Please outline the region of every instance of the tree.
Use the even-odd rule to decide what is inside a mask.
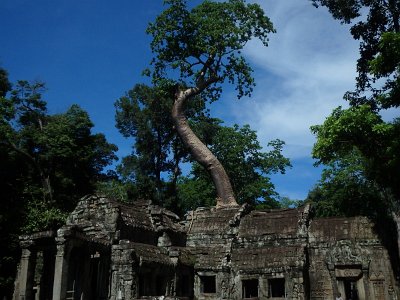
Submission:
[[[52,115],[47,112],[47,103],[42,98],[44,83],[30,83],[26,81],[18,81],[12,91],[6,72],[0,68],[0,186],[1,194],[0,229],[0,243],[3,247],[0,256],[0,288],[2,295],[11,295],[19,251],[18,236],[23,233],[29,233],[49,229],[57,229],[64,221],[66,216],[75,206],[79,198],[94,191],[96,182],[104,178],[103,168],[111,163],[115,158],[116,146],[107,142],[103,134],[96,134],[92,133],[93,124],[86,112],[76,105],[71,106],[65,113]]]
[[[65,113],[52,115],[48,117],[48,121],[43,131],[38,137],[36,147],[42,151],[38,156],[39,160],[44,167],[47,173],[52,179],[54,194],[58,202],[63,203],[63,209],[70,211],[75,207],[75,201],[81,197],[93,192],[96,182],[100,181],[106,176],[102,173],[104,168],[112,163],[116,159],[115,152],[117,148],[115,145],[108,143],[104,135],[100,133],[92,133],[92,129],[94,125],[91,121],[87,112],[82,109],[77,105],[72,105]]]
[[[285,168],[291,166],[288,158],[285,158],[281,153],[284,142],[277,140],[271,141],[268,145],[272,149],[267,152],[261,152],[262,148],[258,142],[256,132],[252,130],[249,125],[228,127],[217,125],[216,132],[208,145],[210,149],[224,166],[227,173],[231,181],[233,190],[236,198],[240,204],[247,203],[254,206],[261,204],[265,207],[275,208],[280,206],[277,200],[277,194],[271,181],[268,176],[273,173],[285,173]],[[212,184],[210,176],[200,165],[195,163],[192,168],[191,175],[189,178],[182,178],[178,187],[181,203],[186,206],[185,210],[193,209],[199,206],[208,206],[214,204],[216,192]]]
[[[145,85],[137,85],[115,103],[117,128],[126,137],[135,137],[134,152],[123,159],[122,164],[119,169],[123,177],[131,179],[139,189],[138,194],[142,197],[148,197],[152,199],[160,200],[163,189],[162,173],[170,170],[168,157],[171,145],[174,138],[171,119],[166,112],[171,103],[171,98],[162,94],[163,91],[154,89]]]
[[[345,0],[341,1],[331,0],[311,0],[316,7],[320,5],[328,8],[334,18],[339,20],[343,23],[352,24],[351,33],[355,39],[360,40],[360,57],[357,63],[357,69],[358,73],[356,89],[354,92],[348,92],[345,97],[349,100],[351,105],[369,104],[373,109],[386,108],[400,105],[398,72],[399,70],[399,61],[398,49],[400,28],[399,24],[400,20],[400,2],[396,0],[384,0],[380,1],[362,0]],[[382,72],[376,68],[377,64],[371,67],[371,62],[378,57],[385,58],[385,67],[381,68]],[[398,91],[389,97],[382,97],[383,94],[390,95],[392,90]],[[386,82],[382,86],[382,78],[385,78]],[[395,55],[386,55],[390,53]]]
[[[252,70],[240,52],[251,38],[259,38],[266,46],[268,41],[267,35],[274,30],[270,21],[265,15],[258,4],[247,4],[242,0],[230,0],[226,2],[205,1],[189,11],[185,0],[166,0],[168,8],[157,17],[154,23],[149,24],[147,32],[152,35],[151,49],[154,54],[151,75],[156,86],[168,78],[176,81],[176,89],[172,114],[174,125],[182,141],[197,162],[209,171],[217,192],[217,206],[228,206],[237,205],[229,178],[221,164],[208,148],[203,144],[190,127],[185,114],[185,107],[196,95],[200,95],[204,98],[214,101],[218,99],[222,89],[222,84],[226,81],[235,85],[239,97],[250,95],[255,82],[251,76]]]
[[[367,177],[368,171],[365,169],[366,165],[365,159],[356,148],[351,150],[346,154],[337,159],[331,160],[323,170],[321,178],[315,187],[309,193],[306,201],[311,201],[315,210],[316,216],[320,217],[337,216],[344,216],[348,217],[352,216],[361,215],[376,218],[386,215],[391,211],[393,204],[390,194],[373,180]]]
[[[379,51],[374,59],[370,61],[370,70],[374,77],[378,80],[382,78],[386,78],[386,81],[382,87],[378,95],[376,92],[377,102],[381,104],[383,108],[398,107],[400,104],[400,79],[399,75],[400,69],[400,32],[384,32],[378,46]]]
[[[349,208],[353,209],[352,214],[356,213],[355,208],[359,206],[358,212],[362,214],[373,213],[377,205],[381,205],[389,212],[396,203],[400,203],[400,180],[397,174],[400,167],[399,155],[400,151],[400,126],[399,118],[390,123],[384,122],[379,114],[374,112],[367,104],[347,109],[337,108],[325,121],[323,125],[318,125],[311,128],[317,139],[313,149],[313,157],[318,159],[317,163],[326,165],[321,182],[318,189],[322,190],[322,195],[330,195],[325,201],[333,200],[336,210],[341,210],[344,214],[349,215]],[[340,201],[349,206],[346,211]],[[354,203],[365,201],[364,205]],[[369,203],[374,201],[378,204]]]
[[[21,210],[21,203],[20,198],[24,185],[20,178],[20,174],[26,170],[26,164],[17,157],[6,147],[0,142],[0,186],[1,196],[0,203],[1,207],[0,214],[0,243],[2,246],[2,250],[0,253],[0,286],[1,296],[8,295],[12,295],[15,272],[18,261],[19,253],[18,236],[19,232],[15,220],[20,220]],[[0,129],[5,120],[2,118],[4,114],[4,109],[2,104],[5,102],[5,96],[11,89],[11,85],[8,79],[8,75],[5,70],[0,68]]]
[[[43,199],[52,199],[52,193],[49,179],[46,175],[42,167],[33,156],[28,152],[36,152],[33,142],[36,138],[35,133],[43,130],[43,124],[46,113],[46,104],[41,98],[41,94],[44,89],[44,84],[39,82],[31,84],[26,81],[19,81],[15,89],[12,90],[10,99],[3,98],[1,103],[2,109],[2,119],[0,131],[1,143],[5,145],[25,158],[30,161],[42,183]],[[19,138],[24,135],[26,139]]]
[[[75,104],[64,114],[48,115],[46,107],[46,103],[42,98],[44,83],[30,83],[26,81],[18,81],[9,99],[2,97],[1,102],[0,144],[7,157],[7,161],[12,162],[14,159],[25,168],[21,174],[17,174],[16,179],[21,180],[23,185],[19,196],[24,203],[23,207],[27,221],[25,229],[29,231],[40,230],[53,226],[62,221],[64,214],[72,209],[80,197],[93,191],[96,180],[100,180],[102,169],[115,159],[116,146],[108,143],[103,134],[92,134],[91,129],[93,125],[87,113]]]
[[[327,118],[323,125],[311,127],[313,132],[318,138],[313,150],[313,155],[319,163],[327,166],[315,194],[323,195],[337,204],[336,210],[339,206],[342,214],[349,214],[350,210],[345,210],[340,202],[345,203],[350,207],[349,199],[357,204],[357,199],[364,199],[364,204],[352,205],[352,209],[358,207],[361,214],[374,214],[379,211],[373,201],[383,206],[386,212],[390,212],[400,202],[400,192],[397,171],[399,167],[399,118],[389,122],[383,121],[379,113],[381,109],[394,108],[400,106],[400,81],[399,77],[400,63],[399,48],[400,44],[399,31],[399,22],[400,2],[395,0],[370,1],[366,0],[338,1],[326,0],[312,0],[315,6],[326,6],[335,18],[344,23],[352,24],[351,33],[355,39],[360,40],[360,57],[357,63],[356,91],[346,93],[345,98],[350,104],[350,108],[346,109],[338,108]],[[370,191],[376,196],[374,200]],[[339,196],[344,198],[339,202]]]
[[[11,89],[11,84],[8,79],[8,75],[7,71],[3,69],[0,66],[0,97],[5,97],[5,96]]]
[[[152,199],[159,204],[168,206],[173,203],[168,199],[176,197],[176,180],[181,173],[180,166],[183,160],[187,159],[188,151],[182,146],[174,128],[172,118],[170,113],[173,105],[173,96],[174,86],[167,83],[156,87],[151,87],[142,84],[138,84],[124,96],[115,103],[117,128],[126,137],[134,137],[133,152],[122,159],[122,164],[117,167],[118,172],[124,182],[130,186],[129,190],[132,198],[145,197]],[[190,121],[198,123],[202,119],[209,120],[205,108],[204,101],[196,96],[187,108],[187,116]]]

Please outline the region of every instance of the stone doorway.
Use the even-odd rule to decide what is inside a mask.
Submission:
[[[243,299],[247,299],[258,298],[259,291],[259,284],[258,279],[248,279],[246,280],[242,280],[242,297]]]
[[[343,285],[344,293],[343,292],[344,298],[344,299],[349,300],[359,300],[359,298],[358,294],[359,294],[357,286],[357,281],[353,280],[344,280],[342,281]]]
[[[344,300],[366,300],[365,296],[365,292],[363,280],[363,274],[361,268],[356,266],[349,266],[345,267],[340,267],[335,269],[335,273],[337,281],[337,286],[338,292],[340,292]]]

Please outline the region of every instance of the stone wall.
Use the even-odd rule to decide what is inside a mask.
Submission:
[[[388,252],[383,246],[380,238],[376,233],[373,223],[363,216],[354,218],[330,218],[313,220],[310,227],[308,251],[310,263],[311,299],[325,299],[333,294],[341,293],[349,298],[352,293],[357,295],[358,299],[397,299],[397,290],[396,283]]]
[[[84,300],[99,299],[121,300],[136,299],[332,299],[340,292],[343,299],[388,300],[399,299],[398,280],[395,274],[398,267],[397,227],[390,232],[386,226],[378,227],[365,217],[312,219],[310,206],[293,209],[254,211],[248,206],[224,208],[201,208],[188,213],[184,223],[174,214],[147,201],[139,201],[130,206],[102,197],[93,196],[84,198],[69,217],[66,224],[56,232],[47,232],[21,237],[22,256],[15,290],[14,299],[80,299]]]
[[[253,297],[259,299],[332,299],[340,293],[344,299],[398,299],[398,283],[395,278],[391,262],[396,261],[391,258],[375,225],[366,217],[311,219],[309,205],[298,209],[259,211],[250,211],[244,207],[221,210],[211,209],[200,209],[190,214],[188,220],[190,224],[187,247],[196,258],[195,270],[195,299],[245,299]]]
[[[252,297],[266,299],[275,296],[281,296],[292,299],[304,299],[304,285],[303,278],[305,259],[304,253],[307,242],[307,232],[304,227],[308,221],[308,208],[296,210],[260,211],[251,211],[248,207],[244,206],[240,208],[220,209],[200,209],[189,215],[188,221],[191,225],[188,235],[188,241],[187,246],[196,258],[195,271],[195,299],[239,299]],[[215,292],[211,289],[206,290],[204,285],[215,277]]]

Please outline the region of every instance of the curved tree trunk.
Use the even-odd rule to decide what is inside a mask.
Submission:
[[[187,121],[185,114],[185,104],[188,99],[199,93],[202,90],[198,88],[192,88],[184,91],[178,91],[175,96],[175,99],[172,111],[172,116],[174,123],[176,129],[183,142],[193,156],[195,160],[203,166],[210,174],[217,192],[217,207],[237,206],[238,205],[235,199],[232,187],[228,176],[222,165],[212,152],[204,145],[191,129]]]

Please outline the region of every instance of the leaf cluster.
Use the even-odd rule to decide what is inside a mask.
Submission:
[[[374,59],[371,60],[369,64],[371,72],[376,79],[386,78],[386,80],[381,89],[379,94],[376,93],[376,101],[380,104],[382,108],[399,107],[400,105],[400,76],[399,78],[400,70],[400,32],[386,32],[383,33],[378,46],[379,52]]]
[[[331,161],[324,169],[320,180],[316,186],[311,190],[306,200],[312,202],[317,217],[342,216],[350,217],[351,216],[362,215],[374,218],[378,218],[389,214],[394,209],[392,196],[389,190],[383,188],[374,180],[368,177],[368,171],[366,167],[368,164],[363,156],[357,149],[354,149],[337,160]]]
[[[400,126],[398,118],[390,123],[384,122],[379,114],[367,105],[346,109],[336,108],[323,124],[311,128],[317,139],[313,149],[313,157],[318,159],[318,163],[326,166],[318,188],[319,198],[329,204],[331,208],[325,208],[328,213],[334,213],[334,209],[346,215],[359,213],[372,215],[376,212],[385,210],[389,211],[395,208],[400,202],[400,182],[397,174],[400,167],[400,161],[398,155],[400,148],[399,132]]]
[[[146,32],[152,35],[151,49],[155,56],[151,62],[153,67],[152,74],[153,81],[157,83],[160,79],[170,78],[186,86],[197,86],[211,100],[217,100],[221,91],[221,84],[226,80],[236,86],[239,98],[250,94],[254,85],[254,81],[252,77],[252,70],[240,52],[253,37],[261,40],[267,46],[269,33],[274,31],[272,24],[258,4],[246,4],[244,0],[231,0],[222,2],[206,0],[193,9],[189,9],[185,0],[166,0],[167,7],[148,28]]]
[[[3,97],[0,104],[1,119],[0,128],[1,146],[4,156],[1,165],[8,166],[8,170],[15,168],[20,172],[10,178],[6,171],[3,175],[6,182],[13,186],[20,186],[16,192],[21,201],[25,203],[21,207],[27,211],[29,202],[35,207],[39,202],[42,208],[30,211],[43,211],[44,205],[49,211],[50,215],[54,216],[61,214],[72,209],[80,197],[93,191],[94,183],[102,177],[101,170],[115,159],[116,146],[107,142],[103,134],[93,134],[91,130],[94,124],[90,121],[88,114],[76,105],[72,105],[65,113],[51,115],[47,114],[47,104],[42,98],[44,83],[30,83],[26,81],[19,81],[11,92],[9,98]],[[39,226],[32,226],[27,216],[27,228],[38,230],[46,229]],[[51,224],[36,218],[30,218],[39,224]],[[22,182],[18,184],[14,181]],[[53,214],[52,209],[56,209]],[[23,167],[19,168],[20,163]]]
[[[374,109],[385,108],[399,105],[398,96],[390,99],[382,99],[378,96],[389,91],[393,88],[394,81],[390,80],[391,76],[398,77],[398,70],[394,72],[394,68],[389,73],[387,68],[388,64],[394,66],[393,59],[388,59],[387,53],[395,54],[396,50],[392,47],[387,47],[389,38],[394,44],[393,36],[400,32],[400,2],[396,0],[384,0],[380,1],[370,0],[311,0],[315,6],[324,6],[328,8],[334,18],[339,20],[345,23],[352,24],[351,33],[356,40],[360,40],[360,57],[357,62],[357,69],[358,73],[356,89],[354,92],[347,92],[345,98],[350,101],[350,105],[370,104]],[[379,56],[378,61],[384,57],[386,58],[385,67],[380,71],[376,69],[383,66],[376,61],[371,68],[371,62]],[[386,77],[389,81],[382,86],[381,81],[377,81],[382,77]],[[399,66],[399,60],[394,64]],[[396,85],[398,90],[398,81]],[[385,100],[381,102],[378,100]]]

